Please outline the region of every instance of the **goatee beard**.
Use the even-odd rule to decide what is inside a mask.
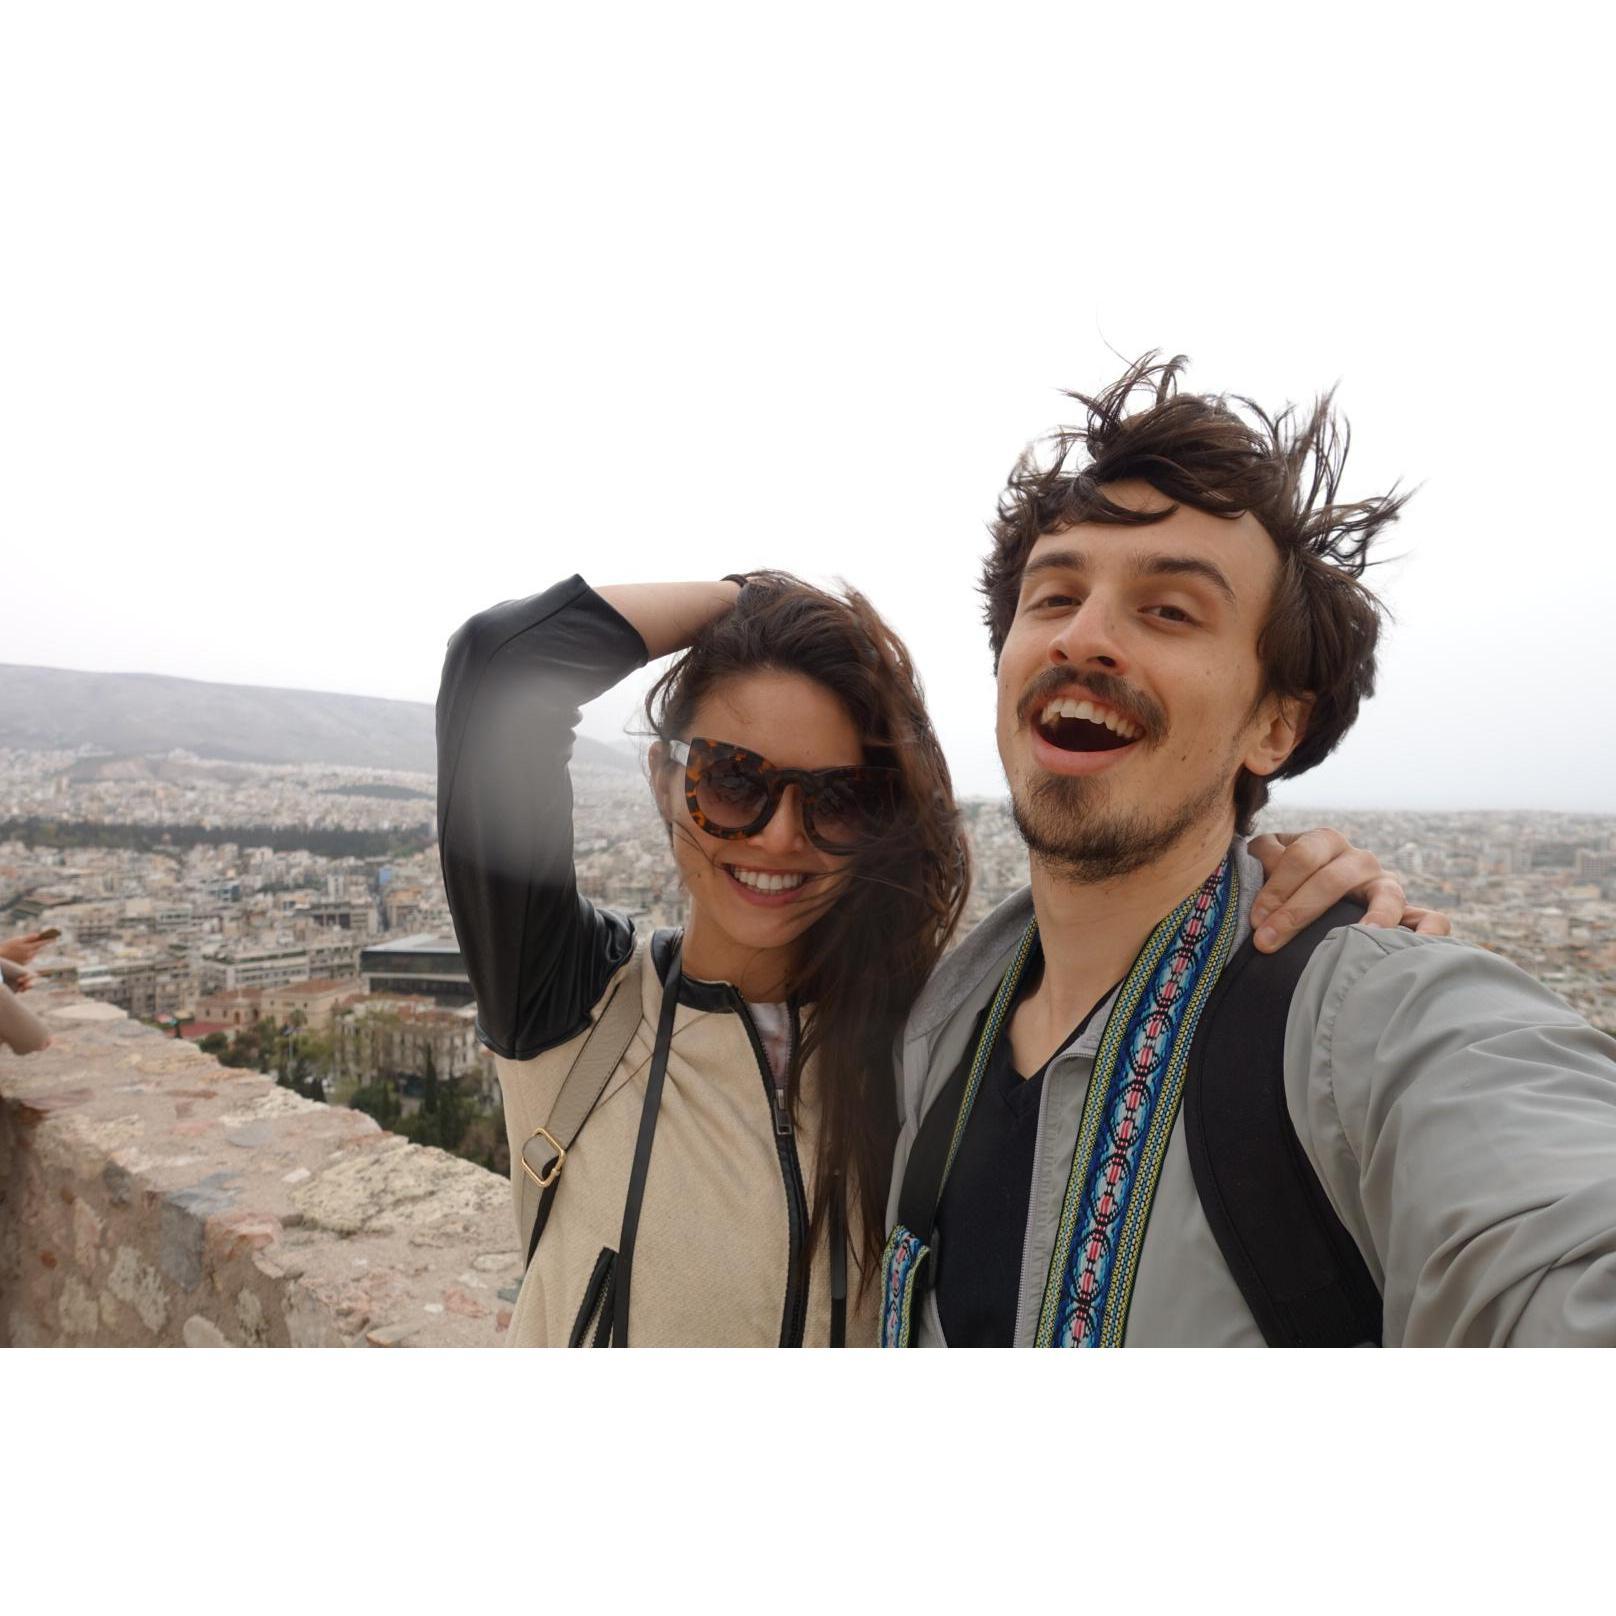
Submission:
[[[1231,788],[1218,780],[1164,817],[1152,820],[1132,809],[1105,816],[1098,800],[1102,788],[1089,778],[1050,775],[1036,781],[1026,802],[1012,791],[1012,813],[1017,829],[1032,854],[1045,862],[1057,877],[1087,884],[1120,877],[1148,865],[1172,849],[1190,831],[1224,806]]]

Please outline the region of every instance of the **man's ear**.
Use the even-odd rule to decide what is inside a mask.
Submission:
[[[1253,774],[1264,777],[1272,776],[1285,762],[1303,738],[1313,705],[1311,697],[1281,697],[1270,695],[1260,704],[1251,739],[1242,761],[1245,768]]]
[[[665,743],[658,739],[649,748],[648,765],[654,801],[665,826],[671,831],[675,812],[673,793],[680,775],[669,756]]]

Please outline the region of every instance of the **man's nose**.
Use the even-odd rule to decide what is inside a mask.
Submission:
[[[1125,659],[1118,632],[1114,606],[1096,593],[1087,597],[1073,614],[1066,619],[1049,643],[1048,656],[1052,664],[1078,666],[1097,666],[1111,672],[1123,672]]]

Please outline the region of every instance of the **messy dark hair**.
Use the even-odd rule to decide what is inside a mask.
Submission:
[[[1302,414],[1289,405],[1275,417],[1247,398],[1180,393],[1184,356],[1164,361],[1151,351],[1099,395],[1068,393],[1088,411],[1083,425],[1061,428],[1020,456],[1001,495],[981,582],[995,667],[1016,612],[1023,570],[1038,538],[1077,523],[1148,524],[1165,519],[1181,504],[1231,519],[1249,511],[1269,534],[1279,554],[1279,574],[1257,647],[1262,676],[1259,700],[1271,694],[1310,703],[1301,739],[1283,765],[1266,779],[1241,769],[1234,790],[1238,830],[1246,835],[1268,797],[1268,779],[1300,775],[1327,757],[1356,719],[1361,701],[1373,694],[1381,607],[1362,580],[1373,538],[1398,515],[1409,494],[1395,487],[1385,495],[1350,503],[1335,502],[1351,439],[1348,424],[1335,416],[1329,391]],[[1142,512],[1110,501],[1104,488],[1127,479],[1143,480],[1174,503],[1165,510]]]
[[[943,752],[925,710],[921,687],[906,648],[863,596],[849,588],[838,598],[785,573],[751,573],[733,609],[710,623],[652,687],[644,705],[649,726],[663,742],[686,737],[702,699],[727,679],[767,670],[802,674],[838,697],[862,737],[866,764],[897,771],[897,809],[888,832],[847,857],[851,876],[840,896],[802,935],[787,987],[792,1000],[812,1005],[788,1077],[787,1099],[796,1115],[803,1069],[814,1056],[820,1105],[809,1250],[817,1249],[826,1229],[832,1190],[841,1178],[857,1216],[856,1259],[864,1288],[875,1274],[885,1235],[885,1206],[898,1125],[892,1055],[907,1012],[939,959],[963,909],[969,883],[966,847]]]

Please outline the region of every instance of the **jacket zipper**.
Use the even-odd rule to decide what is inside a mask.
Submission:
[[[789,1109],[784,1094],[776,1084],[763,1046],[741,994],[731,987],[730,994],[753,1049],[772,1114],[774,1138],[785,1191],[789,1231],[789,1256],[780,1343],[781,1347],[802,1347],[805,1332],[807,1308],[807,1277],[804,1248],[807,1223],[806,1197]],[[791,1028],[790,1060],[794,1062],[798,1038],[797,1008],[794,1001],[790,1004]]]
[[[606,1342],[597,1338],[604,1333],[601,1328],[605,1318],[605,1310],[611,1298],[611,1278],[617,1254],[609,1248],[602,1248],[586,1287],[582,1304],[568,1343],[570,1347],[603,1346]]]

